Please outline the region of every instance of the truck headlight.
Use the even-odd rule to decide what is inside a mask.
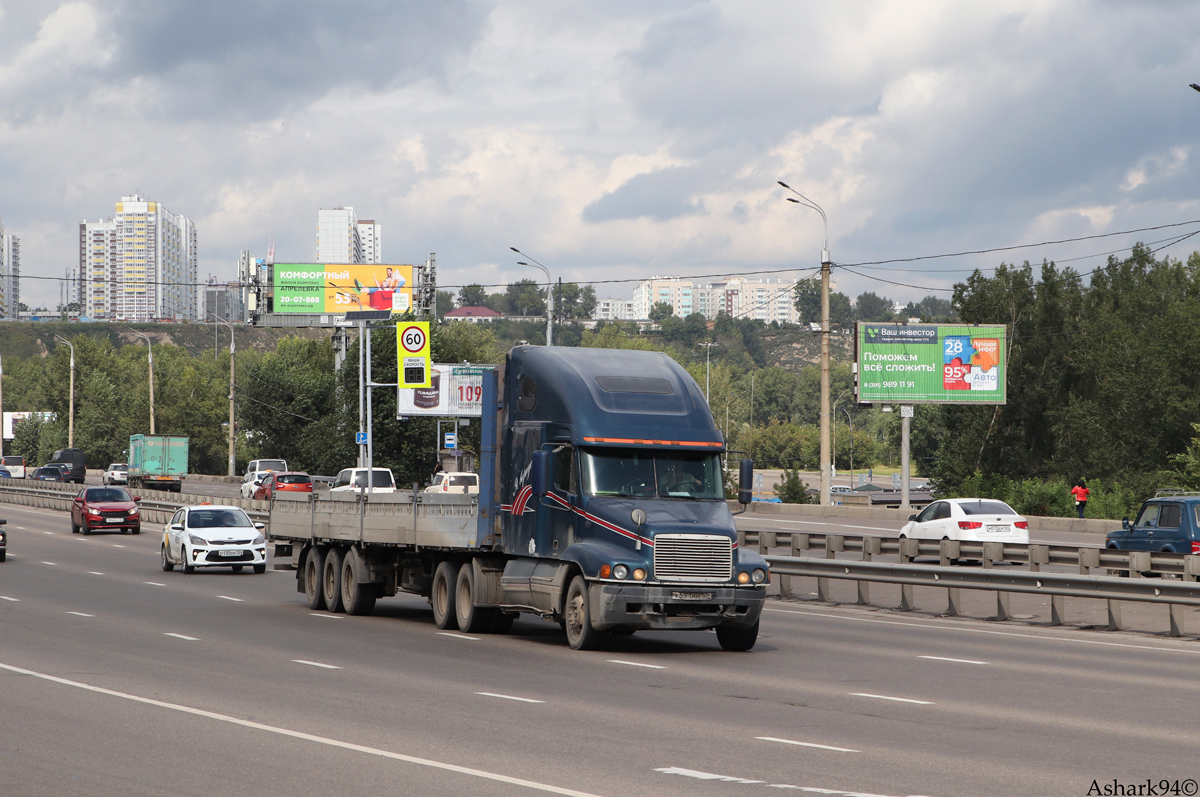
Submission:
[[[751,575],[752,581],[756,584],[763,584],[767,579],[767,574],[765,570],[761,569],[755,569]]]
[[[612,573],[616,579],[626,579],[629,574],[629,568],[623,564],[618,564],[613,568]]]
[[[743,571],[737,574],[737,582],[740,584],[748,584],[750,581],[750,573]]]
[[[645,570],[641,568],[636,568],[633,572],[633,576],[634,580],[640,581],[644,581],[646,579],[647,575]]]

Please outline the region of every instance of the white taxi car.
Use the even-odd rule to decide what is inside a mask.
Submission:
[[[1027,520],[1004,502],[996,499],[970,498],[940,499],[928,505],[918,514],[912,515],[900,531],[899,536],[917,539],[973,541],[1000,541],[1027,544],[1029,540]]]
[[[178,564],[189,575],[198,567],[231,567],[237,573],[249,564],[257,574],[265,573],[267,556],[265,538],[262,532],[264,524],[252,522],[241,507],[202,504],[179,508],[164,529],[161,547],[161,562],[163,571],[171,571]]]

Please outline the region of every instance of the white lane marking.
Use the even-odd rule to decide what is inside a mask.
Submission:
[[[1152,651],[1200,654],[1200,649],[1185,649],[1138,644],[1113,642],[1080,638],[1080,639],[1043,635],[1036,633],[1021,633],[968,627],[959,625],[939,625],[907,621],[882,620],[873,618],[832,615],[815,612],[768,608],[763,611],[808,616],[829,619],[833,619],[921,628],[935,630],[942,630],[1020,638],[1038,641],[1055,641]]]
[[[164,635],[175,638],[187,641],[199,641],[197,638],[176,633],[168,632],[164,632]]]
[[[923,705],[932,705],[932,701],[925,701],[891,696],[879,695],[867,693],[849,693],[853,696],[859,696],[869,698]]]
[[[19,530],[25,530],[25,527],[16,526],[12,527]]]
[[[593,794],[446,763],[388,751],[255,722],[204,710],[147,698],[65,679],[0,663],[0,669],[102,694],[244,727],[385,758],[490,780],[570,797],[598,797]]]
[[[244,602],[244,599],[221,595],[217,595],[218,598],[236,602]]]
[[[164,587],[167,585],[157,582],[150,582],[146,581],[148,582],[143,582],[144,584],[156,586]]]
[[[92,571],[88,571],[88,574],[103,576],[106,574],[102,572]]]
[[[792,745],[814,748],[832,751],[851,753],[861,753],[862,751],[858,750],[798,741],[785,739],[774,737],[754,737],[755,739]]]
[[[0,600],[1,599],[12,602],[20,602],[20,599],[17,599],[12,597],[4,596],[0,596]]]
[[[987,665],[988,662],[974,660],[970,660],[933,656],[926,656],[918,656],[918,658],[932,660],[979,665]]]
[[[113,546],[111,547],[123,548],[127,547],[126,546],[118,544],[113,544]]]
[[[55,566],[58,564],[54,562],[44,561],[42,563],[46,565]]]
[[[342,667],[305,660],[292,660],[293,662],[327,669],[340,669]]]
[[[826,795],[833,797],[888,797],[883,795],[857,791],[849,791],[816,787],[810,787],[748,779],[703,772],[679,767],[665,767],[653,770],[664,774],[684,776],[702,780],[710,780],[743,784],[763,784],[770,788],[785,790],[791,790]]]
[[[436,634],[466,640],[477,641],[482,638],[457,633],[440,631]]]
[[[655,669],[669,669],[665,666],[621,660],[607,660],[608,662],[631,666]]]
[[[329,619],[342,620],[340,619],[345,619],[339,616],[331,614],[313,612],[309,614],[313,615],[311,616],[321,617]]]
[[[67,614],[91,618],[95,617],[95,615],[78,612],[72,611],[68,611]]]
[[[492,697],[514,701],[539,704],[544,703],[545,701],[526,698],[489,692],[475,692],[476,695]]]
[[[44,531],[43,534],[50,535],[54,535],[54,532]]]

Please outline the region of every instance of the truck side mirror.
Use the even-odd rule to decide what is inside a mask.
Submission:
[[[744,505],[752,503],[753,475],[753,460],[745,458],[740,461],[739,472],[739,483],[738,502]]]
[[[548,451],[541,450],[533,452],[531,471],[531,485],[533,493],[540,498],[546,496],[549,489],[551,457]]]

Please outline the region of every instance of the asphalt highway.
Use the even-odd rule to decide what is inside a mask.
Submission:
[[[424,599],[384,599],[370,618],[310,612],[288,571],[164,573],[157,562],[161,534],[72,536],[66,513],[3,506],[11,541],[8,561],[0,565],[0,795],[263,795],[390,794],[769,795],[792,791],[831,795],[1086,795],[1094,784],[1176,781],[1186,790],[1195,728],[1187,707],[1200,688],[1192,674],[1200,663],[1200,644],[1142,634],[1108,634],[936,618],[772,600],[763,619],[759,643],[751,653],[723,653],[712,633],[646,633],[610,639],[604,651],[572,652],[557,625],[522,618],[503,636],[438,632]]]

